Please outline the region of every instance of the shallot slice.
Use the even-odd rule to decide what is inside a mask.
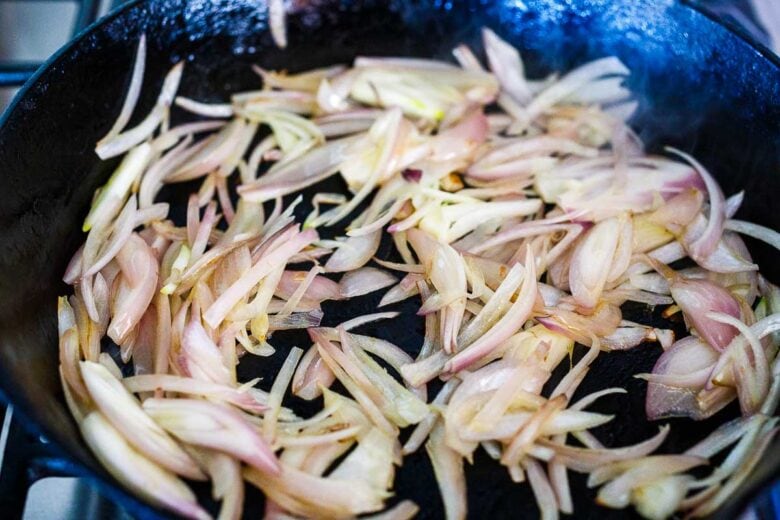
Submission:
[[[712,319],[707,316],[708,312],[720,312],[738,319],[741,313],[739,305],[732,295],[726,290],[715,283],[707,280],[697,280],[681,278],[676,278],[670,285],[671,295],[683,311],[692,326],[703,339],[715,349],[722,351],[738,332],[731,326]]]
[[[239,412],[222,405],[202,400],[186,399],[166,399],[150,398],[143,402],[143,410],[165,429],[185,442],[226,452],[269,475],[278,475],[281,470],[279,463],[267,443],[246,420]]]
[[[457,372],[470,365],[491,351],[522,327],[529,316],[535,302],[537,282],[533,257],[530,248],[526,252],[525,270],[522,286],[515,302],[509,307],[504,315],[483,335],[458,353],[446,363],[445,370],[452,373]]]
[[[349,237],[341,243],[325,264],[326,271],[331,272],[340,272],[351,271],[362,267],[375,255],[380,243],[381,235],[381,230],[372,233],[354,237]]]
[[[142,87],[145,68],[146,54],[146,35],[142,34],[139,40],[130,81],[120,113],[114,124],[108,132],[99,142],[108,142],[118,135],[126,126],[129,121],[136,106]]]
[[[115,478],[142,497],[185,517],[200,520],[211,519],[210,515],[198,505],[193,492],[175,475],[159,466],[153,461],[140,454],[127,444],[120,432],[115,428],[98,412],[92,412],[80,423],[80,429],[87,444],[99,460]]]

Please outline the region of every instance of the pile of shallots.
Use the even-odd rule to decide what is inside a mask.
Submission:
[[[167,75],[154,108],[136,127],[126,128],[141,92],[146,48],[142,37],[120,118],[95,149],[100,158],[122,157],[117,170],[96,194],[83,227],[86,237],[63,277],[75,293],[59,300],[60,370],[67,403],[93,453],[120,482],[150,502],[190,518],[210,518],[184,481],[210,480],[223,520],[241,517],[245,480],[265,492],[267,518],[350,518],[382,510],[392,491],[395,468],[424,445],[433,465],[448,519],[463,519],[467,511],[464,466],[480,448],[504,466],[514,481],[530,483],[543,518],[573,513],[569,473],[586,473],[601,505],[613,508],[635,507],[645,517],[704,516],[716,510],[747,476],[776,433],[780,367],[777,361],[780,290],[761,277],[740,234],[780,246],[777,232],[733,218],[743,194],[727,198],[705,168],[685,153],[670,148],[664,156],[650,156],[625,122],[636,108],[624,83],[630,71],[616,58],[603,58],[540,81],[526,79],[519,53],[487,29],[483,38],[490,71],[463,45],[453,52],[459,65],[422,59],[358,57],[353,64],[293,74],[257,69],[263,89],[236,94],[220,105],[175,96],[184,69],[179,63]],[[657,341],[665,349],[647,380],[647,415],[651,421],[676,416],[703,420],[737,399],[743,416],[725,424],[683,454],[654,456],[670,429],[632,446],[606,447],[589,431],[613,418],[589,409],[599,397],[626,391],[615,387],[580,397],[576,392],[597,356],[641,346],[645,341]],[[423,345],[399,345],[353,332],[360,325],[398,315],[384,311],[357,317],[335,328],[321,327],[323,301],[346,299],[388,288],[379,307],[416,297],[426,332]],[[689,336],[622,319],[621,304],[629,301],[664,307],[666,316],[682,313]],[[241,356],[287,356],[268,393],[235,376]],[[314,210],[300,223],[282,197],[339,174],[349,188],[337,193],[320,192],[309,201]],[[200,188],[190,196],[185,223],[169,220],[169,206],[158,197],[163,185],[196,180]],[[308,329],[312,345],[275,354],[274,331]],[[316,415],[302,418],[284,404],[287,393],[323,403]],[[406,520],[418,512],[415,503],[404,501],[374,518]],[[375,257],[383,232],[391,234],[400,262]],[[169,115],[173,106],[203,117],[174,127]],[[570,370],[550,394],[541,390],[561,363]],[[345,236],[320,240],[318,229],[345,224]],[[436,395],[428,395],[426,384],[437,378],[447,382]],[[575,341],[587,352],[570,364]],[[121,362],[107,353],[110,342],[118,346]],[[412,432],[402,447],[398,432],[406,427]]]

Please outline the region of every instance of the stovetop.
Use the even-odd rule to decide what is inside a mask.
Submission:
[[[50,468],[44,469],[30,466],[28,461],[46,452],[46,440],[34,437],[23,430],[13,416],[13,407],[0,405],[0,518],[22,518],[28,520],[112,519],[129,520],[130,516],[115,504],[104,498],[84,479],[66,475],[53,475]],[[36,69],[39,62],[71,36],[78,32],[101,15],[121,4],[125,0],[60,0],[56,2],[37,2],[33,0],[2,0],[0,4],[0,112],[13,93]],[[693,0],[745,31],[764,44],[780,53],[780,0]],[[759,496],[742,516],[741,520],[780,518],[780,484]],[[62,12],[71,14],[72,30],[63,29],[61,18]],[[765,25],[772,15],[779,26],[767,30]]]
[[[0,491],[0,517],[9,519],[40,520],[110,519],[121,520],[131,520],[130,516],[118,506],[98,493],[86,479],[63,475],[54,475],[51,469],[30,465],[28,461],[46,453],[46,439],[36,438],[25,431],[14,418],[12,406],[1,406],[0,411]]]

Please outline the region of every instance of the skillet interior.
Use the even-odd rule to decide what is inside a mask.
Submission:
[[[100,164],[92,151],[95,141],[107,131],[120,107],[137,38],[145,31],[149,42],[146,82],[137,114],[142,116],[152,105],[164,73],[176,60],[187,59],[182,94],[202,100],[220,100],[231,92],[260,86],[248,64],[296,70],[349,61],[356,55],[406,55],[448,58],[450,49],[462,41],[478,49],[480,27],[489,26],[520,48],[532,74],[541,75],[606,55],[617,55],[634,71],[629,82],[641,105],[633,123],[652,151],[667,143],[691,152],[713,171],[728,195],[745,188],[747,202],[738,216],[778,229],[780,217],[773,207],[774,194],[780,193],[780,128],[780,70],[750,45],[696,11],[669,0],[611,2],[604,0],[517,0],[452,2],[298,0],[289,24],[290,46],[286,51],[275,49],[267,32],[263,3],[250,0],[188,1],[152,0],[137,2],[80,37],[38,74],[4,117],[0,129],[0,385],[34,429],[49,438],[55,451],[81,471],[99,476],[99,485],[142,517],[155,513],[117,488],[85,448],[63,404],[57,374],[55,296],[67,291],[60,279],[65,265],[83,238],[78,231],[94,189],[105,180],[115,162]],[[644,384],[630,375],[650,369],[661,348],[650,344],[630,352],[599,357],[578,395],[610,386],[627,387],[630,395],[604,399],[597,410],[618,415],[612,423],[595,431],[604,444],[616,446],[636,442],[655,434],[658,425],[644,420]],[[537,514],[529,487],[513,485],[503,469],[480,456],[468,471],[470,508],[474,516],[502,518],[533,517]],[[414,499],[423,509],[422,518],[442,518],[441,504],[427,458],[421,453],[406,460],[396,480],[397,497]],[[680,451],[737,411],[733,408],[707,422],[675,421],[664,449]],[[414,317],[364,330],[416,352],[423,326]],[[596,508],[583,480],[574,478],[573,487],[577,517],[624,517],[626,513]],[[278,343],[282,354],[270,359],[242,363],[244,374],[263,375],[277,370],[289,345],[308,346],[302,336],[290,335]],[[337,323],[344,314],[370,312],[379,297],[370,296],[338,308],[325,308],[329,323]],[[763,273],[777,284],[780,274],[774,251],[749,242]],[[743,493],[777,473],[780,463],[774,444]],[[250,493],[246,510],[260,515],[261,497]],[[730,517],[742,498],[737,496],[721,514]],[[337,179],[326,185],[330,191],[344,187]],[[179,199],[184,191],[171,190],[169,196]]]

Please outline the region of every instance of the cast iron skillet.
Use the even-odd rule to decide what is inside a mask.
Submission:
[[[187,60],[181,93],[198,99],[221,100],[230,92],[260,86],[248,64],[296,70],[349,61],[356,55],[406,55],[445,58],[456,44],[463,42],[479,49],[479,28],[489,26],[522,50],[532,74],[540,75],[607,55],[617,55],[634,71],[629,83],[641,105],[633,123],[652,150],[668,143],[693,153],[715,173],[727,194],[746,189],[746,203],[739,216],[778,229],[780,220],[775,199],[780,192],[780,68],[777,60],[692,7],[672,0],[586,0],[378,1],[296,0],[289,22],[289,49],[276,50],[268,34],[264,3],[250,0],[189,1],[151,0],[133,2],[75,39],[30,80],[0,121],[0,386],[6,398],[15,404],[29,429],[47,438],[53,455],[42,464],[90,477],[99,489],[138,517],[157,517],[160,513],[129,494],[104,472],[84,445],[63,403],[57,372],[55,297],[67,291],[60,279],[67,261],[83,238],[79,231],[94,189],[104,182],[114,163],[101,164],[93,152],[94,142],[108,130],[119,110],[137,40],[142,31],[148,36],[147,80],[137,115],[150,109],[165,71],[177,60]],[[611,424],[595,432],[607,445],[618,446],[643,440],[658,430],[644,419],[644,385],[630,374],[651,369],[660,347],[652,345],[599,357],[581,390],[585,394],[609,386],[625,386],[630,394],[602,400],[600,411],[618,415]],[[529,487],[511,484],[503,469],[479,455],[468,471],[470,509],[473,517],[511,518],[537,516]],[[422,508],[421,518],[442,518],[442,507],[427,458],[421,453],[406,460],[396,479],[397,497],[414,499]],[[780,471],[780,455],[775,442],[749,481],[719,515],[733,518],[745,500]],[[737,411],[732,407],[707,422],[675,421],[664,450],[683,450]],[[422,324],[409,316],[394,323],[366,328],[366,333],[391,339],[413,353],[419,346]],[[625,517],[629,512],[600,510],[581,478],[573,478],[577,518]],[[307,345],[302,335],[279,338],[280,355],[271,360],[242,363],[245,378],[276,370],[290,344]],[[368,312],[379,296],[370,295],[349,305],[326,308],[328,323],[336,323],[349,313]],[[765,246],[749,243],[763,272],[776,283],[780,280],[777,256]],[[246,517],[262,515],[262,496],[249,492]],[[173,190],[165,195],[179,201],[183,192]],[[344,188],[337,179],[328,190]],[[196,488],[206,498],[207,486]],[[626,312],[648,313],[640,307]]]

